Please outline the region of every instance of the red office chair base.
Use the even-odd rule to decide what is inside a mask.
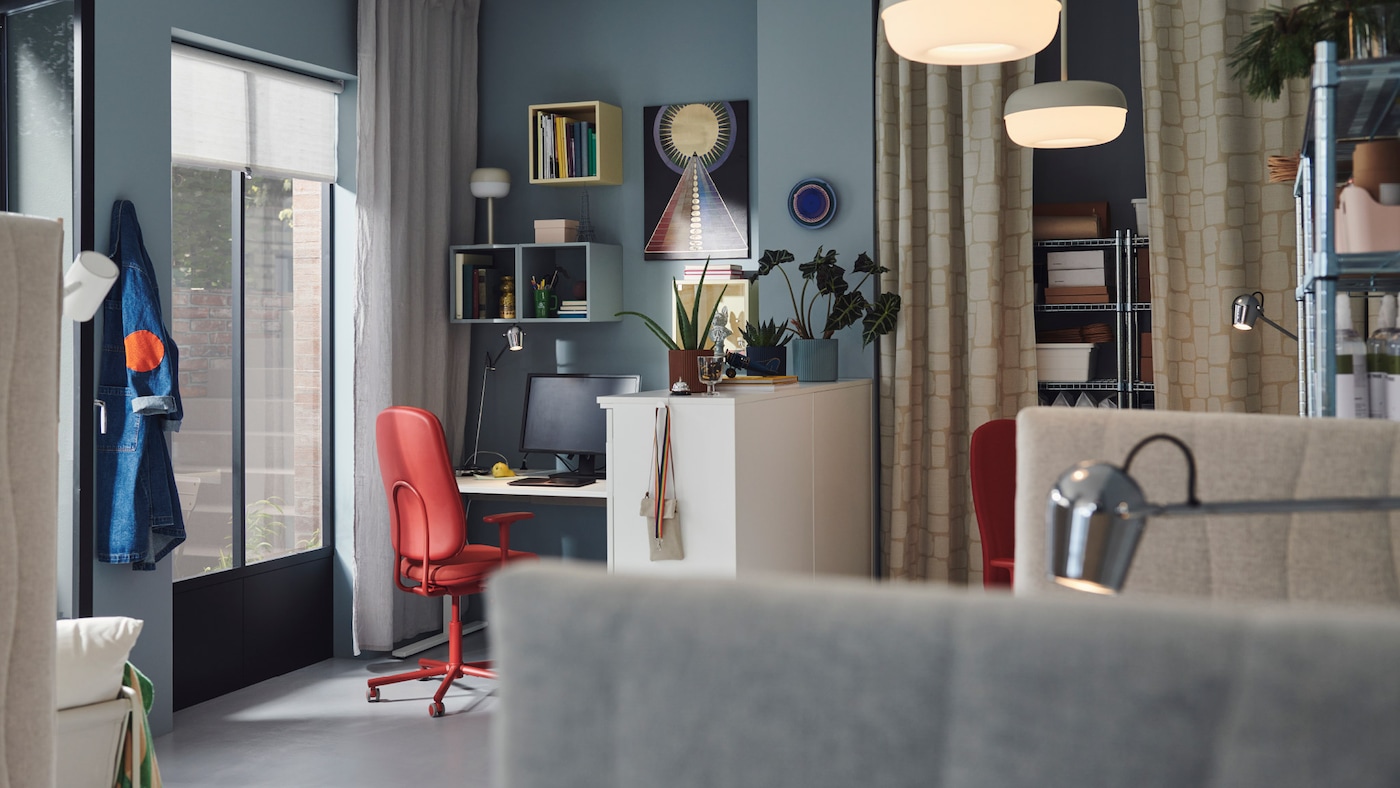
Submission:
[[[495,671],[490,670],[490,661],[464,662],[462,658],[462,625],[460,621],[460,597],[454,595],[451,599],[451,621],[449,625],[449,657],[447,661],[428,659],[419,659],[419,670],[368,679],[367,702],[378,702],[380,698],[379,688],[389,684],[443,677],[429,707],[430,717],[442,717],[445,711],[442,701],[451,685],[457,680],[469,676],[490,679],[496,679]]]

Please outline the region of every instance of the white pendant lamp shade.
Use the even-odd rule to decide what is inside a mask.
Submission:
[[[1117,86],[1097,81],[1063,80],[1058,82],[1040,83],[1018,90],[1009,97],[1005,106],[1005,120],[1009,137],[1019,146],[1036,148],[1069,148],[1099,145],[1116,139],[1124,129],[1127,113],[1125,96]]]
[[[881,4],[886,36],[891,48],[902,57],[911,61],[947,65],[976,65],[1011,61],[1026,58],[1045,48],[1053,38],[1058,25],[1061,6],[1060,0],[882,0]]]

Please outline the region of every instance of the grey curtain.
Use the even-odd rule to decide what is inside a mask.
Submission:
[[[0,788],[54,785],[55,655],[57,480],[59,326],[63,231],[58,221],[0,213],[0,280],[6,283],[0,293],[0,401],[0,694],[3,723],[0,741]]]
[[[478,0],[361,0],[359,6],[358,246],[355,313],[354,468],[354,626],[356,650],[389,650],[395,642],[440,627],[440,604],[398,591],[394,586],[387,507],[375,455],[374,427],[377,414],[389,405],[411,405],[435,412],[444,424],[453,457],[459,456],[468,399],[470,328],[448,323],[448,245],[472,240],[474,209],[468,183],[476,162]]]

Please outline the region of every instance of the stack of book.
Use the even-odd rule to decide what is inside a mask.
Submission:
[[[1048,252],[1047,257],[1047,286],[1045,290],[1045,304],[1109,303],[1108,290],[1105,283],[1104,256],[1102,250]]]
[[[535,167],[538,178],[584,177],[597,175],[597,145],[595,124],[589,121],[583,121],[550,113],[539,113],[536,117],[536,156]]]
[[[744,272],[741,265],[736,264],[726,265],[720,265],[710,264],[707,270],[704,264],[687,265],[684,270],[684,279],[699,279],[703,274],[706,281],[715,280],[731,280],[744,278]]]
[[[563,300],[559,301],[558,317],[563,318],[570,318],[577,319],[586,318],[588,311],[587,300]]]

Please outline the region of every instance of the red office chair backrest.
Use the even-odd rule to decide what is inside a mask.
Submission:
[[[381,411],[376,422],[377,456],[389,506],[392,544],[397,555],[418,563],[441,561],[458,554],[466,543],[466,524],[461,500],[440,421],[432,412],[412,407],[394,406]]]
[[[985,423],[972,432],[970,449],[970,475],[973,501],[982,544],[984,576],[984,586],[1010,586],[1012,579],[1011,563],[1014,558],[1014,522],[1016,475],[1015,419],[997,419]]]

